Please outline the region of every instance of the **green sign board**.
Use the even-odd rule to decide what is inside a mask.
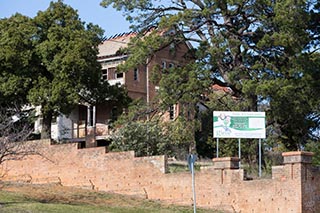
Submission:
[[[214,138],[266,138],[265,121],[265,112],[243,112],[217,111],[213,111],[213,134]]]

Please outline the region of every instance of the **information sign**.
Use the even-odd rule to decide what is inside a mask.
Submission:
[[[266,138],[265,119],[265,112],[247,112],[237,111],[213,111],[213,134],[214,138],[259,138],[261,139]]]

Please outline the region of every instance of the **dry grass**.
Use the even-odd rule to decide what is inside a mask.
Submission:
[[[37,185],[28,184],[10,183],[4,182],[6,183],[1,183],[0,200],[0,212],[9,213],[17,212],[24,213],[38,213],[43,212],[62,213],[66,212],[85,213],[90,212],[94,213],[107,212],[115,212],[113,213],[124,212],[132,213],[155,212],[167,213],[176,212],[193,212],[193,208],[170,205],[165,205],[158,202],[142,199],[130,196],[126,196],[95,191],[62,186],[57,184]],[[198,213],[215,212],[212,210],[198,209]]]

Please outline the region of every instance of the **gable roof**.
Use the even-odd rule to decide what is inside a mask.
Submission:
[[[119,49],[127,47],[129,42],[130,42],[130,39],[138,35],[138,32],[134,32],[130,31],[132,32],[117,34],[106,39],[98,46],[99,51],[98,58],[99,59],[107,58],[111,57],[116,56]],[[168,35],[172,36],[172,30],[171,30],[164,32],[160,32],[161,35]],[[152,32],[154,28],[149,28],[145,33],[145,35],[147,35],[151,32]],[[190,50],[192,47],[191,43],[187,41],[185,43]]]
[[[109,38],[108,38],[104,41],[98,46],[99,51],[98,58],[103,58],[112,56],[116,55],[117,51],[121,48],[127,47],[127,45],[132,37],[136,36],[138,34],[134,32],[130,32],[128,33],[117,34]]]

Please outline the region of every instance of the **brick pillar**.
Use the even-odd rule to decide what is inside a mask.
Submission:
[[[226,157],[222,158],[214,158],[213,160],[214,164],[214,168],[217,169],[239,169],[239,162],[241,160],[237,157]]]
[[[286,178],[292,189],[295,188],[296,192],[295,194],[296,202],[299,206],[299,208],[297,208],[297,212],[319,212],[319,206],[315,200],[314,200],[317,194],[314,183],[312,175],[312,156],[315,155],[311,152],[297,151],[292,152],[286,152],[282,154]]]
[[[87,133],[85,141],[86,145],[85,147],[87,148],[96,147],[97,147],[97,144],[95,136],[95,127],[91,126],[88,126],[87,129]]]
[[[288,152],[282,153],[282,155],[284,159],[284,164],[292,164],[297,163],[310,164],[312,161],[312,156],[315,155],[311,152],[298,151],[294,151],[292,152]]]
[[[230,184],[236,180],[242,180],[243,178],[243,170],[240,171],[239,168],[239,163],[240,159],[236,157],[226,157],[222,158],[214,158],[213,160],[214,164],[213,167],[215,171],[216,169],[216,174],[217,174],[219,178],[220,175],[220,184]]]
[[[96,106],[92,106],[88,105],[87,108],[87,124],[86,135],[85,146],[86,148],[95,147],[97,146],[96,137]]]
[[[306,173],[306,169],[311,165],[313,153],[311,152],[298,151],[294,151],[292,152],[288,152],[282,153],[284,166],[285,168],[286,174],[286,178],[289,179],[303,179]]]

